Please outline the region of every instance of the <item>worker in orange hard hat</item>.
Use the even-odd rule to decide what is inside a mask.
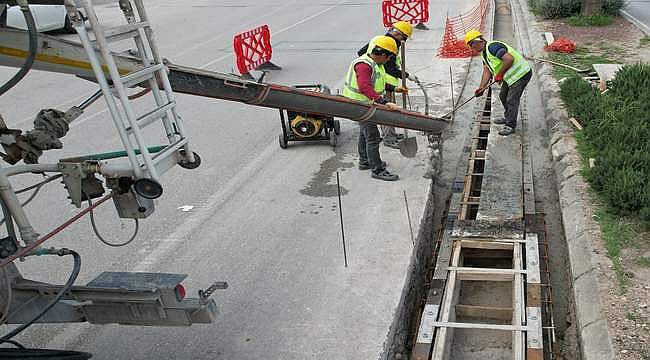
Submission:
[[[484,65],[482,77],[479,88],[475,90],[475,96],[481,96],[494,76],[494,81],[502,84],[499,97],[505,109],[504,118],[495,119],[494,124],[505,124],[499,132],[500,135],[506,136],[515,132],[517,121],[520,100],[524,90],[532,76],[532,70],[527,60],[518,52],[509,45],[500,41],[486,41],[478,30],[471,30],[466,33],[464,40],[467,46],[471,48],[475,53],[480,53]]]
[[[410,23],[403,21],[397,21],[384,35],[393,38],[396,42],[398,51],[395,57],[391,58],[387,63],[383,65],[385,71],[386,93],[386,97],[390,102],[395,102],[395,93],[408,92],[408,89],[400,87],[400,80],[402,77],[402,68],[400,52],[401,42],[404,42],[412,36],[413,28]],[[386,146],[393,148],[399,149],[399,141],[403,139],[404,135],[397,134],[394,127],[382,125],[381,129],[383,133],[383,141]],[[372,49],[373,39],[358,51],[356,55],[360,56]],[[413,81],[417,80],[416,76],[405,73],[406,77]]]
[[[392,109],[400,109],[396,104],[388,101],[383,95],[385,91],[385,78],[383,65],[397,54],[397,45],[394,39],[387,36],[376,37],[371,51],[363,54],[351,63],[346,76],[343,94],[347,98],[365,103],[385,104]],[[398,175],[389,172],[386,168],[386,163],[382,161],[379,150],[381,137],[376,124],[363,121],[359,123],[360,129],[358,141],[359,165],[359,170],[371,170],[371,177],[382,180],[393,181],[399,179]]]

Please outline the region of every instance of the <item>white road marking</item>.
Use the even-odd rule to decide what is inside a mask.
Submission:
[[[276,36],[306,22],[323,14],[339,6],[343,2],[340,2],[327,8],[310,16],[303,19],[293,24],[279,30],[273,32],[272,34]],[[199,67],[204,70],[207,67],[233,56],[231,53],[226,55],[222,56],[211,61]]]

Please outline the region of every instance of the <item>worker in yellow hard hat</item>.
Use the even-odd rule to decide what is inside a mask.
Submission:
[[[521,97],[525,88],[532,77],[532,70],[529,63],[520,53],[504,42],[498,41],[486,41],[478,30],[471,30],[466,33],[464,40],[467,46],[471,48],[475,53],[480,53],[484,65],[482,77],[479,88],[474,91],[477,97],[482,95],[492,78],[501,85],[499,97],[505,109],[504,117],[493,120],[495,124],[505,124],[499,132],[500,135],[506,136],[515,132],[517,123],[518,111]]]
[[[398,51],[397,44],[393,38],[386,36],[382,36],[374,39],[373,47],[369,52],[364,53],[350,64],[346,77],[342,96],[361,102],[383,104],[392,109],[400,109],[395,103],[390,102],[383,96],[385,91],[385,77],[383,65],[396,55]],[[379,145],[382,139],[376,124],[363,121],[359,123],[360,131],[358,140],[359,170],[371,170],[371,177],[388,181],[398,180],[398,175],[390,173],[386,168],[386,163],[382,161],[379,151]]]
[[[386,93],[386,97],[390,102],[395,102],[395,93],[408,92],[408,89],[400,87],[400,80],[402,77],[401,54],[400,55],[401,42],[405,41],[410,38],[413,32],[413,28],[410,23],[403,21],[397,21],[384,35],[393,38],[396,42],[398,51],[395,57],[391,58],[387,63],[383,65],[385,70],[385,81],[387,86]],[[383,135],[383,141],[386,146],[393,148],[399,149],[399,141],[403,139],[404,135],[397,134],[394,127],[382,125],[381,128]],[[375,37],[356,53],[360,56],[372,49],[373,41],[379,37]],[[417,80],[416,76],[405,73],[406,77],[413,81]]]

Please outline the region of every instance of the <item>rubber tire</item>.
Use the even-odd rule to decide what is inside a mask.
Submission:
[[[333,131],[329,131],[329,143],[332,147],[336,147],[337,145],[337,136],[335,132]]]
[[[338,120],[334,120],[334,126],[333,126],[335,134],[338,135],[340,135],[340,121]]]
[[[288,144],[283,134],[280,134],[278,140],[279,138],[279,144],[280,148],[285,149],[287,149],[288,145]]]
[[[184,162],[182,161],[178,163],[182,168],[187,169],[194,169],[198,168],[201,164],[202,161],[200,155],[195,152],[193,152],[193,153],[195,160],[193,163]],[[185,156],[184,155],[184,150],[180,150],[181,155]]]

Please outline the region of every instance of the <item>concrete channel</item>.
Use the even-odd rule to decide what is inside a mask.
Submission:
[[[431,159],[435,174],[411,263],[410,273],[381,358],[391,359],[582,359],[578,345],[569,254],[565,237],[553,160],[549,147],[549,132],[539,79],[534,75],[522,99],[517,133],[508,137],[497,135],[498,127],[490,122],[503,113],[496,85],[471,108],[459,110],[443,141],[436,145],[441,154]],[[486,38],[505,41],[526,54],[532,54],[530,38],[520,2],[516,0],[496,0],[491,2],[486,20]],[[473,58],[468,69],[465,89],[479,83],[482,66],[480,58]]]

